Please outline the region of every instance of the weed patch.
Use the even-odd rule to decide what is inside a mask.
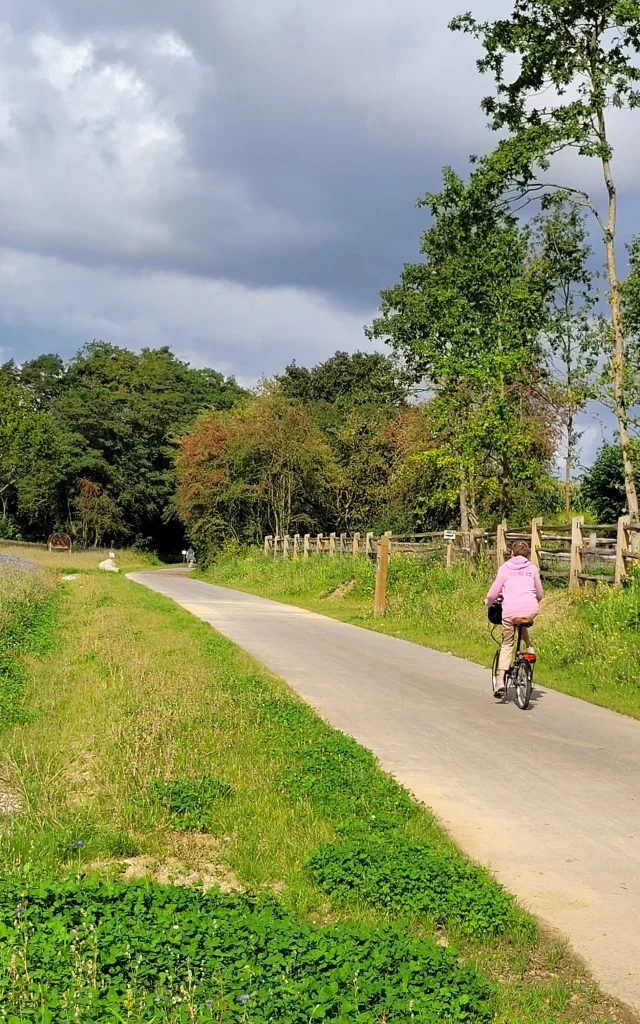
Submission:
[[[32,884],[17,878],[0,881],[0,926],[2,930],[0,996],[4,1016],[25,1021],[95,1022],[125,1017],[138,1022],[211,1020],[263,1024],[279,1021],[300,1024],[323,1019],[370,1024],[384,1020],[428,1024],[487,1023],[492,1017],[492,987],[471,968],[459,965],[457,953],[428,939],[416,940],[393,929],[348,925],[321,928],[296,920],[274,899],[141,883],[100,882],[48,879]]]
[[[529,932],[529,939],[535,938],[535,928],[514,905],[513,898],[482,870],[460,859],[445,855],[424,843],[414,841],[407,837],[394,836],[391,842],[378,838],[338,845],[327,845],[313,852],[307,860],[307,866],[317,884],[334,899],[348,905],[362,900],[392,915],[423,916],[435,925],[454,929],[474,939],[486,940],[519,929]]]
[[[212,807],[218,800],[229,796],[232,791],[230,786],[211,775],[204,775],[196,778],[180,778],[170,782],[153,780],[147,789],[151,800],[157,802],[167,813],[173,828],[178,831],[208,832],[213,824]]]

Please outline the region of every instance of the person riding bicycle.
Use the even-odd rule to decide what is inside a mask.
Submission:
[[[494,582],[488,593],[484,603],[489,607],[503,593],[502,645],[500,655],[497,685],[494,696],[501,699],[504,695],[505,674],[511,665],[518,626],[514,623],[514,619],[522,619],[533,620],[539,611],[539,604],[544,596],[539,569],[529,561],[530,547],[528,541],[520,540],[513,543],[511,551],[511,558],[500,567]],[[522,629],[522,638],[530,653],[534,653],[527,628]]]

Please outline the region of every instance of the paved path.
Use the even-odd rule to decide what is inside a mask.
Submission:
[[[330,722],[373,751],[387,769],[436,812],[442,823],[473,858],[492,867],[497,877],[531,910],[568,936],[608,992],[640,1009],[640,723],[553,691],[536,690],[530,711],[522,713],[514,704],[499,705],[492,702],[489,671],[463,660],[299,609],[166,572],[133,573],[130,578],[172,598],[260,660],[285,680]]]

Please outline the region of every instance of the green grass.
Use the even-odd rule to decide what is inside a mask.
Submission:
[[[488,564],[471,577],[464,562],[450,568],[395,555],[389,570],[388,613],[383,619],[373,619],[374,566],[365,559],[315,557],[306,562],[265,559],[260,552],[222,557],[202,578],[292,604],[454,654],[490,667],[494,650],[483,601],[493,576]],[[540,684],[640,719],[640,691],[637,668],[640,658],[640,583],[635,583],[618,592],[606,585],[590,586],[574,596],[561,587],[546,586],[547,593],[533,633],[537,652],[536,679]]]
[[[304,1022],[324,1018],[351,1024],[489,1022],[516,1024],[601,1023],[617,1011],[563,947],[547,938],[484,871],[468,863],[426,809],[379,769],[372,755],[322,721],[282,683],[240,650],[168,600],[117,576],[80,575],[63,593],[59,641],[43,661],[32,662],[30,719],[7,730],[0,755],[0,790],[19,796],[23,809],[3,820],[0,839],[0,1021],[163,1021]]]
[[[0,731],[9,725],[24,720],[26,716],[25,704],[27,699],[29,679],[27,656],[42,656],[49,651],[54,641],[56,619],[59,602],[52,575],[35,567],[32,571],[6,564],[0,566]]]

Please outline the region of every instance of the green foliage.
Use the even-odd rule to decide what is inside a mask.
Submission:
[[[483,1023],[492,1018],[492,989],[473,969],[459,964],[456,950],[442,949],[432,941],[415,939],[392,930],[343,925],[323,929],[294,920],[274,899],[156,885],[152,883],[125,884],[45,878],[37,882],[12,877],[0,881],[0,1000],[8,1014],[19,1014],[19,1021],[100,1022],[125,1018],[139,1022],[211,1020],[265,1024],[278,1020],[298,1024],[324,1019],[361,1024],[375,1024],[382,1019],[425,1024]]]
[[[599,523],[615,523],[624,513],[626,506],[626,497],[624,475],[623,455],[620,445],[604,444],[600,449],[593,464],[583,475],[580,490],[580,500],[587,503],[593,510]]]
[[[457,492],[464,486],[474,502],[474,494],[489,486],[499,495],[500,511],[505,514],[510,504],[510,488],[516,481],[534,481],[547,466],[553,451],[548,425],[540,414],[537,392],[546,378],[540,339],[547,321],[547,283],[529,262],[529,236],[504,204],[500,204],[492,187],[481,188],[477,180],[468,186],[450,168],[445,168],[442,192],[427,195],[422,205],[428,206],[433,222],[422,238],[423,263],[405,265],[399,284],[382,292],[381,315],[374,322],[369,335],[387,341],[417,382],[424,379],[437,395],[430,406],[435,439],[426,455],[444,460],[452,480],[457,477]]]
[[[179,551],[183,537],[179,524],[166,521],[175,491],[174,457],[176,436],[206,408],[229,409],[246,393],[234,382],[211,370],[195,370],[176,358],[167,347],[136,353],[98,341],[83,348],[67,366],[57,355],[44,354],[20,367],[7,363],[0,371],[0,498],[2,515],[13,515],[25,531],[39,539],[61,524],[83,542],[97,542],[80,508],[88,485],[98,490],[103,507],[99,516],[109,532],[105,540],[139,536],[150,538],[153,547]]]
[[[174,829],[178,831],[187,831],[208,832],[213,824],[212,811],[213,805],[220,799],[229,796],[232,791],[230,786],[212,775],[205,775],[195,778],[179,778],[172,781],[153,780],[148,789],[149,798],[165,809]]]
[[[351,354],[339,351],[327,360],[311,369],[299,366],[294,362],[287,367],[284,373],[276,378],[282,393],[291,399],[307,404],[319,403],[342,410],[356,406],[380,407],[391,406],[400,408],[406,405],[407,390],[393,362],[385,355],[375,352],[356,352]]]
[[[314,851],[308,859],[307,865],[316,883],[334,899],[348,905],[361,900],[394,915],[423,916],[437,925],[456,928],[472,938],[485,940],[511,931],[516,923],[521,927],[525,919],[514,907],[513,898],[479,868],[435,850],[428,845],[405,836],[397,836],[390,842],[375,838],[336,846],[328,845]]]

